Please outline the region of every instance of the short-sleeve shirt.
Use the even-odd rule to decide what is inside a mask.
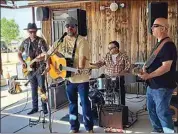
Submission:
[[[21,44],[19,48],[19,51],[23,53],[24,52],[25,52],[25,56],[27,57],[30,57],[31,59],[32,60],[37,57],[37,56],[43,52],[47,52],[48,48],[48,47],[44,39],[40,37],[37,36],[33,42],[32,43],[30,38],[25,39]],[[33,67],[31,67],[35,69],[37,68],[43,63],[43,62],[44,61],[33,64]]]
[[[77,39],[76,46],[77,44],[76,48],[74,60],[74,64],[73,66],[74,68],[78,68],[79,66],[79,62],[83,56],[85,56],[87,60],[86,61],[85,68],[89,68],[89,44],[87,40],[82,36],[79,35]],[[67,35],[64,39],[62,44],[58,46],[58,52],[62,54],[66,58],[72,58],[72,55],[76,39],[76,37],[71,37]],[[76,75],[72,73],[72,77],[68,78],[70,82],[75,83],[79,83],[88,82],[89,80],[89,75],[85,73],[84,73],[77,75]],[[54,43],[54,49],[57,45],[57,43]]]
[[[161,65],[162,67],[162,62],[168,61],[171,60],[173,61],[171,66],[170,71],[160,76],[152,78],[147,81],[149,86],[154,89],[163,88],[169,88],[174,89],[176,87],[176,83],[175,82],[174,77],[173,77],[176,71],[176,67],[177,53],[175,44],[172,42],[168,42],[164,44],[164,45],[158,54],[156,58],[147,70],[148,73],[150,73],[154,71],[160,67]]]
[[[115,61],[116,59],[115,63],[112,59],[112,55],[109,53],[107,53],[105,57],[100,61],[99,61],[104,67],[104,65],[106,66],[105,71],[106,74],[110,76],[114,75],[112,74],[117,74],[122,73],[122,71],[130,72],[129,71],[131,66],[130,61],[126,53],[124,52],[119,52],[118,55],[117,54]]]

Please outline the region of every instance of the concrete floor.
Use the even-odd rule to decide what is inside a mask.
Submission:
[[[46,117],[47,123],[44,124],[44,129],[42,123],[40,123],[31,127],[29,125],[29,119],[36,120],[39,118],[40,112],[37,113],[29,116],[27,114],[29,111],[31,107],[31,95],[30,88],[28,87],[22,87],[23,91],[22,93],[14,95],[9,94],[7,91],[8,87],[7,86],[5,87],[1,87],[1,133],[49,133],[49,122],[48,117]],[[66,121],[59,120],[63,117],[68,114],[68,107],[66,107],[60,110],[52,109],[52,132],[55,133],[68,133],[69,131],[69,123]],[[152,129],[149,120],[148,116],[146,111],[144,112],[139,114],[137,122],[132,125],[131,127],[124,130],[125,133],[150,133]],[[145,102],[146,101],[145,96],[143,96],[136,98],[137,95],[131,94],[127,94],[126,104],[129,108],[129,110],[135,113],[139,110],[142,109]],[[97,133],[104,133],[104,129],[100,127],[96,126],[94,128],[94,132]],[[81,123],[80,131],[81,133],[85,133],[85,129]],[[81,113],[81,107],[79,107],[79,113]],[[27,100],[27,95],[28,97],[28,103]]]

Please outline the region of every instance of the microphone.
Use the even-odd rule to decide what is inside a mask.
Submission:
[[[65,32],[59,40],[58,42],[63,42],[63,38],[67,35],[67,32]]]

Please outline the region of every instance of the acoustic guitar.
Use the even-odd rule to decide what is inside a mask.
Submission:
[[[91,69],[78,69],[70,67],[71,63],[70,62],[72,61],[68,61],[66,58],[62,58],[58,57],[55,53],[54,55],[50,56],[50,65],[49,74],[52,79],[62,78],[71,77],[71,72],[78,73],[82,73],[89,74],[91,73]]]

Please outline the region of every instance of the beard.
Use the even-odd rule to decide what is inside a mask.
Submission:
[[[72,32],[68,32],[68,34],[67,32],[68,36],[74,36],[76,34]]]

